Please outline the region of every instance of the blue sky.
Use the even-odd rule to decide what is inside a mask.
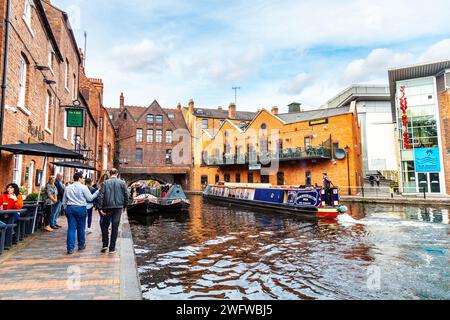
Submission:
[[[117,108],[120,93],[124,92],[126,104],[147,106],[155,99],[164,107],[175,107],[179,101],[184,106],[193,98],[197,106],[206,107],[228,106],[234,99],[233,85],[243,88],[238,92],[238,110],[251,110],[278,106],[285,112],[288,104],[294,101],[301,102],[307,108],[316,108],[353,83],[387,83],[387,68],[440,59],[450,59],[450,24],[448,20],[449,0],[374,0],[370,1],[354,0],[277,1],[259,0],[234,1],[202,0],[189,1],[175,0],[52,0],[53,4],[68,12],[80,47],[84,46],[83,32],[88,34],[86,67],[88,76],[103,79],[105,84],[104,106]]]

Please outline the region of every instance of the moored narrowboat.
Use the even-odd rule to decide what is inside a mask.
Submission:
[[[273,186],[269,184],[250,184],[228,183],[219,183],[219,184],[207,186],[203,192],[204,198],[218,201],[229,204],[233,203],[258,208],[269,209],[276,212],[286,213],[285,212],[302,214],[319,218],[337,218],[338,215],[347,211],[346,207],[340,205],[339,200],[338,188],[331,188],[327,190],[320,187],[301,188],[292,186]]]
[[[187,198],[181,186],[176,184],[172,185],[149,185],[144,182],[136,183],[130,186],[130,199],[127,210],[131,214],[171,213],[179,213],[186,212],[190,206],[190,202]]]

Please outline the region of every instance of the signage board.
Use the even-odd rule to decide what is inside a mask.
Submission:
[[[324,118],[322,119],[318,119],[309,121],[309,126],[313,126],[317,125],[328,124],[328,118]]]
[[[249,166],[249,170],[261,170],[261,164],[250,164]]]
[[[311,191],[303,190],[292,190],[294,191],[289,191],[287,195],[287,202],[289,205],[298,206],[303,206],[307,205],[316,206],[319,204],[320,200],[320,196],[318,191],[316,190],[309,190]]]
[[[65,125],[69,128],[82,128],[83,126],[83,112],[85,112],[81,109],[66,109],[67,116],[66,121],[67,125]]]
[[[440,161],[439,148],[421,148],[417,149],[414,149],[414,160],[416,172],[440,172],[441,170]]]

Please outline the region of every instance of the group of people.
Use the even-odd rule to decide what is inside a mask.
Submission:
[[[127,208],[128,200],[128,195],[126,185],[124,181],[118,178],[118,171],[115,169],[111,169],[108,176],[104,176],[99,182],[98,186],[92,186],[92,181],[86,181],[81,172],[76,172],[73,178],[73,183],[66,187],[62,201],[62,205],[65,210],[68,222],[67,247],[67,254],[70,255],[74,253],[75,245],[78,244],[78,250],[82,251],[86,249],[86,239],[85,234],[87,220],[89,231],[92,220],[92,216],[93,208],[96,207],[100,215],[100,223],[102,234],[102,247],[101,252],[105,253],[109,250],[110,255],[116,252],[116,243],[121,215]],[[112,223],[111,237],[109,235],[109,228]]]
[[[97,185],[93,185],[92,179],[83,177],[83,172],[76,172],[73,177],[73,182],[64,184],[62,175],[58,174],[49,178],[44,190],[44,231],[49,232],[62,228],[57,222],[63,210],[66,216],[68,224],[67,237],[67,254],[72,255],[77,244],[79,252],[86,249],[86,234],[92,233],[92,219],[94,207],[100,213],[100,225],[102,233],[102,253],[108,252],[112,254],[116,252],[116,244],[121,215],[126,210],[128,203],[128,194],[125,182],[119,179],[117,169],[111,169],[108,173],[102,176]],[[0,197],[3,210],[22,209],[24,205],[18,184],[12,183],[7,186],[5,191]],[[109,228],[112,223],[111,236],[109,232]],[[16,214],[15,220],[19,219],[20,215]]]
[[[371,175],[369,176],[369,180],[371,187],[374,187],[375,182],[377,185],[377,187],[380,187],[380,177],[378,175],[374,177],[375,176]]]

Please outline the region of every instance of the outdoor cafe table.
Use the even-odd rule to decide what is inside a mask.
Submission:
[[[22,214],[21,213],[27,212],[27,209],[15,209],[13,210],[0,210],[0,220],[4,222],[5,224],[10,225],[14,224],[14,218],[16,213]],[[8,248],[12,246],[13,230],[13,228],[8,228],[6,231],[5,244],[5,248]]]

